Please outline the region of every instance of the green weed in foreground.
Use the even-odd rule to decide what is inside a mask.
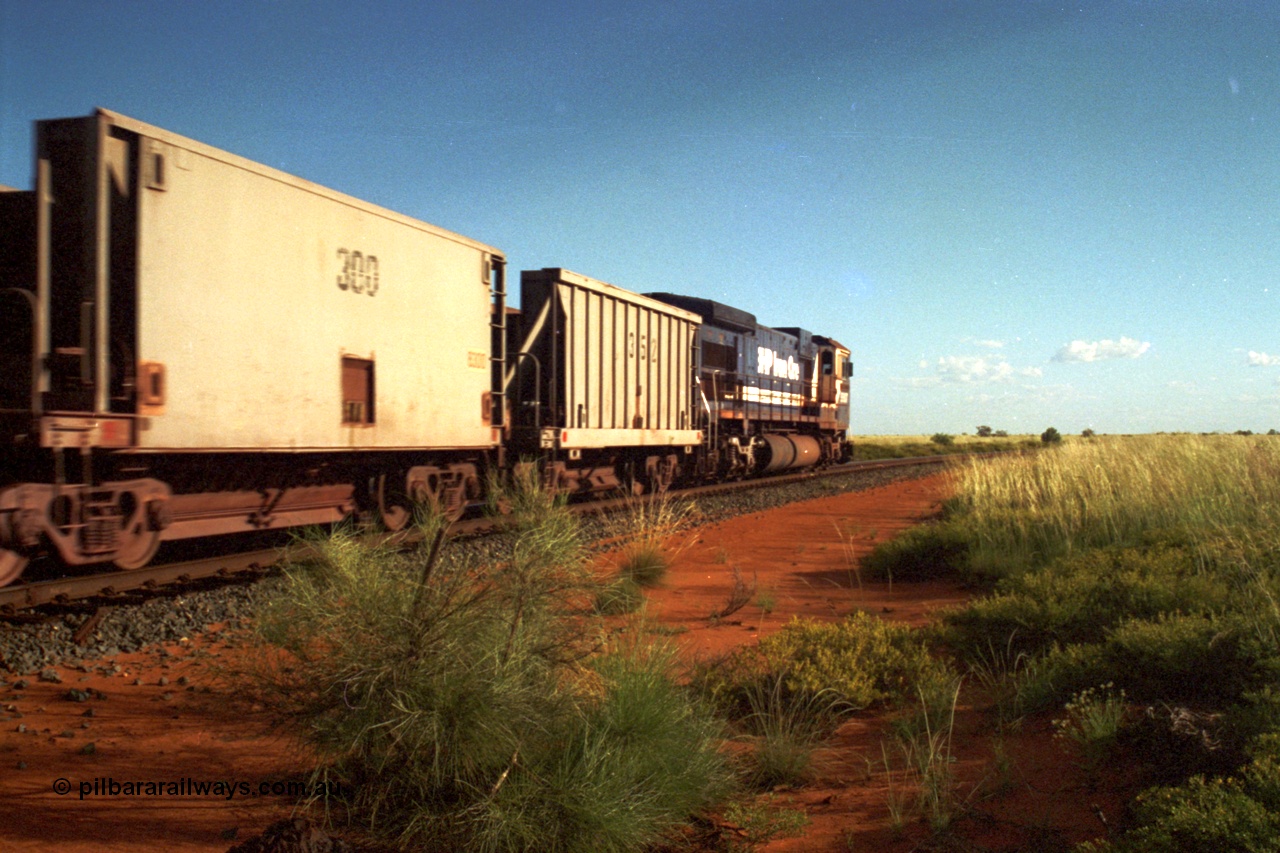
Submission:
[[[917,808],[936,833],[949,828],[961,805],[957,795],[952,746],[956,707],[960,690],[960,680],[940,674],[922,682],[917,691],[919,698],[918,710],[896,727],[895,741],[905,760],[907,777],[917,788]],[[887,751],[882,753],[889,769]],[[892,818],[896,824],[901,820],[900,816]]]
[[[793,694],[786,689],[784,674],[761,681],[746,687],[746,697],[751,711],[741,722],[753,738],[753,747],[742,774],[749,787],[761,790],[770,790],[781,785],[797,785],[809,780],[813,767],[813,752],[817,745],[836,728],[849,709],[837,695],[828,690],[810,694]]]
[[[633,498],[624,511],[607,518],[605,522],[608,535],[621,541],[618,575],[644,587],[653,587],[659,585],[669,569],[673,559],[687,545],[687,541],[681,541],[680,534],[687,532],[699,513],[694,503],[662,493]]]
[[[442,544],[439,519],[426,520],[427,548],[404,552],[371,547],[342,534],[316,543],[314,564],[290,567],[282,595],[261,616],[262,653],[246,684],[313,748],[321,765],[316,777],[342,781],[351,798],[343,803],[351,817],[376,835],[419,850],[640,851],[725,792],[729,773],[719,751],[720,729],[673,679],[670,650],[637,644],[598,651],[600,632],[590,612],[598,586],[587,571],[578,522],[545,494],[536,491],[510,500],[517,513],[511,560],[500,566],[469,564],[453,557]]]

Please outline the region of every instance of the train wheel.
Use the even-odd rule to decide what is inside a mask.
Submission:
[[[16,552],[5,549],[0,549],[0,586],[6,585],[16,580],[22,573],[28,562],[28,558]]]
[[[407,498],[398,494],[394,488],[387,485],[387,475],[378,475],[376,486],[376,494],[380,521],[389,532],[398,532],[406,526],[412,517],[412,511],[407,502]]]
[[[168,515],[163,502],[154,501],[146,503],[139,502],[132,492],[123,492],[120,498],[120,507],[125,518],[119,534],[119,545],[111,564],[122,570],[140,569],[152,560],[160,545],[163,527],[168,525],[163,519]]]
[[[143,526],[135,526],[121,533],[122,544],[111,563],[119,569],[130,570],[141,568],[150,562],[159,548],[161,541],[161,530],[148,530]]]

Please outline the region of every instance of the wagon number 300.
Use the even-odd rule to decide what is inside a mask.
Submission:
[[[356,294],[365,293],[370,296],[374,296],[379,288],[378,258],[373,255],[367,255],[361,252],[340,248],[336,251],[341,266],[337,278],[337,284],[340,290],[348,290]]]

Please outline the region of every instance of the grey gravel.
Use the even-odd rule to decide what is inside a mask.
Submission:
[[[67,613],[52,621],[38,624],[0,624],[0,669],[16,674],[38,674],[38,679],[61,684],[61,675],[52,667],[59,666],[107,673],[120,671],[111,661],[91,668],[85,661],[99,661],[159,643],[171,643],[199,633],[214,622],[237,626],[251,619],[258,605],[269,598],[280,582],[279,577],[270,577],[253,584],[234,584],[180,595],[156,597],[136,606],[117,606],[103,618],[82,647],[71,640],[76,631],[90,616],[86,613]],[[918,478],[938,469],[931,465],[908,468],[877,470],[802,482],[768,486],[695,498],[701,517],[709,523],[768,509],[805,499],[868,489],[901,480]],[[456,539],[450,545],[449,556],[467,560],[500,561],[511,554],[512,536],[497,534]],[[589,537],[604,533],[602,521],[589,516],[585,522]],[[20,690],[28,685],[20,678],[11,685]]]

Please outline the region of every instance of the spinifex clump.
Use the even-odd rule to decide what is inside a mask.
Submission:
[[[439,517],[422,519],[423,547],[406,551],[366,544],[342,532],[314,543],[315,559],[290,568],[283,594],[260,618],[263,653],[251,684],[313,748],[321,765],[316,777],[341,780],[351,816],[377,834],[425,850],[641,850],[720,794],[726,778],[716,727],[671,679],[671,654],[655,647],[604,647],[592,607],[599,584],[587,570],[578,520],[533,484],[507,502],[517,515],[511,558],[498,566],[467,563],[449,552]]]

